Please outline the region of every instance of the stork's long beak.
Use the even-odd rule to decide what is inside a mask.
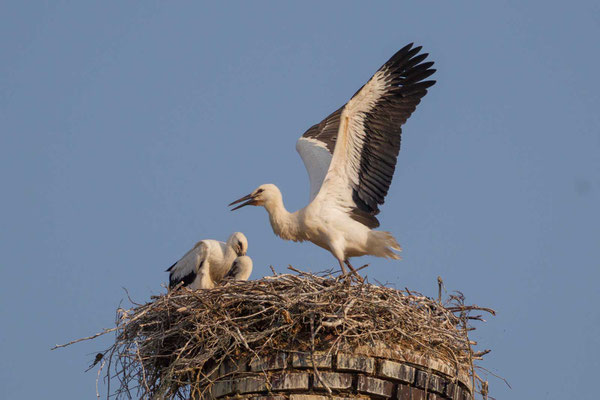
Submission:
[[[228,206],[231,206],[244,201],[249,200],[232,209],[231,211],[233,211],[248,205],[255,205],[256,203],[251,193],[229,204]]]

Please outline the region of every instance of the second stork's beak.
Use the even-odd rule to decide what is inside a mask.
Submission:
[[[246,202],[239,205],[231,210],[232,211],[233,211],[248,205],[254,205],[257,203],[256,202],[251,194],[248,195],[243,197],[229,204],[228,206],[231,206],[241,202],[246,201]]]

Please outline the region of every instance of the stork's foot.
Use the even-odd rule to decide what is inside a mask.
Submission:
[[[345,260],[345,264],[347,265],[351,272],[354,276],[360,283],[364,283],[364,279],[359,275],[356,269],[352,266],[348,260]],[[350,277],[349,273],[347,276]]]

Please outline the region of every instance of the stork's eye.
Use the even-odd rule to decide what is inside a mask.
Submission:
[[[243,250],[243,246],[241,241],[238,241],[236,245],[237,249],[237,251],[238,255],[242,255]]]

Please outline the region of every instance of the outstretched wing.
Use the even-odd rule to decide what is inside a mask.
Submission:
[[[200,241],[179,260],[170,267],[166,272],[170,272],[169,281],[169,288],[173,288],[181,282],[183,282],[183,286],[189,286],[196,279],[199,270],[206,258],[208,253],[206,244],[204,241]]]
[[[434,62],[423,62],[429,54],[418,54],[422,47],[413,47],[409,44],[393,55],[351,99],[343,108],[339,119],[335,145],[330,165],[318,195],[339,203],[348,209],[353,218],[372,228],[377,227],[379,223],[375,216],[379,211],[378,205],[383,204],[393,177],[398,154],[400,149],[401,127],[410,116],[435,81],[425,80],[436,71],[431,68]]]
[[[339,126],[340,117],[343,107],[334,112],[322,121],[308,129],[298,140],[296,144],[296,148],[302,159],[309,176],[310,186],[310,202],[314,199],[319,191],[329,167],[334,149]]]

